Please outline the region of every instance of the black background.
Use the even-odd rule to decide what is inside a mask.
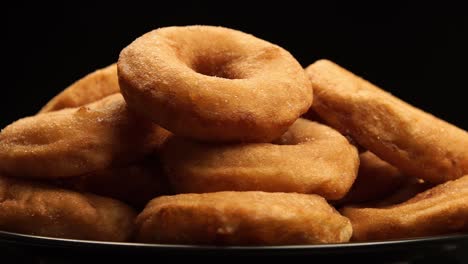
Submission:
[[[378,1],[372,5],[354,3],[290,1],[257,3],[225,1],[209,2],[169,1],[163,4],[159,0],[147,5],[131,1],[125,4],[113,3],[88,5],[81,2],[50,5],[21,3],[4,8],[2,19],[6,19],[2,57],[2,82],[0,112],[0,128],[21,117],[34,114],[53,96],[67,86],[87,73],[116,61],[120,50],[141,34],[159,27],[175,25],[205,24],[226,26],[247,32],[277,44],[290,51],[304,67],[320,58],[331,59],[386,89],[408,102],[466,129],[468,125],[466,97],[462,94],[467,87],[467,40],[468,30],[467,15],[464,8],[447,4],[383,4]]]
[[[23,2],[7,6],[3,4],[0,14],[2,21],[1,79],[0,102],[0,128],[24,116],[33,115],[52,97],[74,81],[94,70],[115,62],[121,49],[143,33],[159,27],[175,25],[205,24],[229,27],[241,30],[282,46],[293,54],[304,67],[321,58],[328,58],[388,90],[404,100],[468,130],[466,87],[468,87],[467,60],[468,15],[465,8],[440,0],[438,4],[398,3],[384,4],[377,0],[373,5],[331,1],[266,1],[260,4],[253,1],[179,1],[167,0],[143,4],[135,1],[117,1],[103,4],[66,1],[46,6],[43,2],[34,4]],[[456,263],[448,259],[446,263]]]

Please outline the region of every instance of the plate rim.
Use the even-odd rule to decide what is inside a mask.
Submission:
[[[289,245],[267,246],[227,246],[205,245],[164,244],[148,243],[126,242],[116,242],[59,238],[33,235],[4,231],[0,230],[0,243],[5,242],[14,244],[27,245],[49,246],[72,247],[100,247],[140,248],[163,249],[192,250],[219,250],[240,251],[263,250],[287,250],[308,249],[312,250],[343,249],[355,249],[373,247],[397,246],[436,242],[447,242],[455,240],[461,240],[468,243],[468,234],[460,233],[456,234],[400,239],[382,241],[366,242],[355,242],[326,244],[304,245]]]

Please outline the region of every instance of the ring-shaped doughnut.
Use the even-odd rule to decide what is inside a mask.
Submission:
[[[374,208],[356,207],[346,207],[342,210],[342,214],[351,220],[353,227],[353,235],[352,240],[357,241],[363,241],[395,239],[439,235],[460,232],[468,232],[468,174],[456,180],[450,181],[418,194],[412,198],[399,204]]]
[[[328,124],[346,135],[350,135],[357,143],[391,164],[407,175],[416,177],[432,183],[440,183],[458,178],[468,173],[468,133],[461,129],[410,105],[328,60],[319,60],[311,65],[306,69],[314,88],[314,104],[312,108]]]
[[[175,136],[168,139],[161,149],[161,154],[166,173],[175,191],[183,193],[198,193],[224,191],[258,191],[281,192],[314,193],[333,200],[342,198],[349,190],[356,178],[359,162],[358,151],[339,132],[325,125],[299,118],[278,140],[272,143],[228,144],[201,143]]]
[[[181,244],[251,245],[319,244],[347,242],[351,236],[352,230],[349,220],[342,216],[321,197],[317,195],[309,195],[293,193],[238,192],[219,192],[215,193],[195,194],[181,194],[173,196],[164,196],[152,200],[137,218],[136,223],[137,227],[136,240],[140,242]]]
[[[63,178],[76,176],[118,165],[123,166],[139,160],[158,149],[170,133],[152,122],[143,119],[129,111],[121,94],[114,94],[93,103],[77,108],[69,108],[28,117],[19,120],[9,125],[0,132],[0,171],[8,176],[42,179],[53,178]]]
[[[301,66],[290,53],[278,46],[239,31],[220,27],[206,26],[188,26],[162,28],[150,32],[138,38],[121,52],[118,62],[118,74],[121,91],[129,107],[177,135],[204,141],[215,141],[270,142],[283,134],[292,123],[311,106],[312,98],[312,87]]]
[[[0,230],[34,235],[76,239],[111,241],[128,241],[133,233],[136,213],[132,208],[119,201],[104,197],[91,194],[85,194],[46,185],[38,182],[9,178],[0,176]]]

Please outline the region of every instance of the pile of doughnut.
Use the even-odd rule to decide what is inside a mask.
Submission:
[[[335,243],[388,240],[468,232],[468,133],[406,103],[330,61],[320,59],[304,69],[287,50],[240,31],[212,26],[161,27],[145,34],[122,50],[117,63],[91,73],[74,83],[52,99],[35,115],[21,119],[4,128],[0,134],[0,230],[34,235],[89,240],[171,244],[221,245],[278,245]]]

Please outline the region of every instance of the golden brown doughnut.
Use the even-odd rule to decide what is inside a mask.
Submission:
[[[131,236],[134,229],[134,220],[136,213],[128,206],[118,201],[112,199],[89,194],[83,194],[49,186],[35,182],[9,178],[0,176],[0,230],[43,236],[77,239],[111,241],[127,241]]]
[[[423,192],[402,203],[385,207],[371,208],[345,207],[342,211],[343,215],[347,217],[351,220],[353,227],[353,235],[352,240],[357,241],[364,241],[394,239],[439,235],[460,232],[468,232],[468,174],[456,180],[450,181]]]
[[[458,178],[468,173],[468,133],[463,130],[452,125],[406,103],[330,61],[320,60],[309,66],[306,70],[313,84],[315,97],[313,108],[328,124],[345,134],[350,135],[362,146],[399,169],[405,174],[435,183],[439,183]]]
[[[257,142],[270,142],[283,134],[292,123],[311,106],[312,98],[312,90],[310,83],[301,66],[290,53],[278,46],[239,31],[220,27],[206,26],[162,27],[138,38],[121,52],[118,63],[118,74],[121,91],[130,108],[177,135],[204,141]]]
[[[193,192],[197,193],[223,191],[258,191],[312,193],[321,195],[327,199],[340,199],[346,194],[353,183],[357,173],[359,160],[356,148],[348,142],[346,138],[330,127],[314,122],[303,119],[299,119],[276,141],[272,143],[228,144],[201,143],[174,136],[168,139],[161,151],[161,155],[166,172],[175,191],[185,193]]]
[[[139,160],[159,147],[169,134],[166,130],[148,121],[140,119],[128,111],[124,100],[121,94],[115,94],[93,103],[77,108],[64,109],[21,119],[3,129],[0,133],[0,171],[9,176],[36,178],[58,178],[76,176],[100,169],[105,169],[117,164],[124,165]]]
[[[184,194],[160,197],[151,201],[137,218],[136,222],[137,228],[136,240],[140,242],[155,243],[184,244],[248,245],[275,245],[336,243],[347,242],[351,236],[352,230],[348,219],[342,216],[320,196],[290,193],[240,192],[219,192],[217,193],[195,194]]]

